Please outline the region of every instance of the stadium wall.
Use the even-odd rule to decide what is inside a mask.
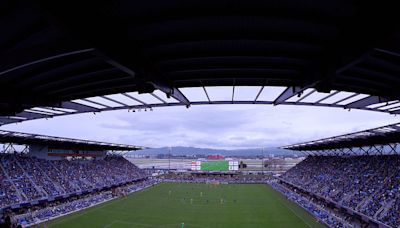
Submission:
[[[106,151],[92,151],[73,149],[52,148],[48,146],[38,145],[29,145],[29,151],[28,155],[34,157],[42,159],[51,160],[59,160],[64,159],[70,157],[80,157],[84,158],[89,157],[97,159],[101,159],[105,157],[106,155]]]

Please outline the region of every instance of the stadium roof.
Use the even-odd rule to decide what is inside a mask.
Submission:
[[[89,2],[81,1],[76,4],[65,0],[17,1],[0,2],[0,85],[0,125],[34,119],[86,112],[95,112],[120,108],[131,109],[181,105],[242,103],[311,105],[361,109],[387,112],[393,114],[400,113],[399,95],[400,71],[399,15],[395,3],[344,0],[310,1],[289,1],[249,0],[217,1],[213,0],[187,1],[170,0]],[[224,100],[211,100],[206,89],[215,86],[231,86],[233,99]],[[241,101],[234,100],[240,86],[257,86],[254,97]],[[202,89],[206,96],[205,100],[191,101],[181,88]],[[265,87],[283,87],[283,92],[269,100],[259,98]],[[148,103],[138,98],[139,94],[152,96],[156,103]],[[311,101],[306,101],[317,93],[324,93],[325,97]]]
[[[287,146],[281,147],[284,149],[296,150],[301,151],[319,151],[340,149],[347,148],[364,147],[368,147],[393,144],[394,143],[400,143],[400,123],[395,123],[397,124],[393,124],[371,129],[338,136],[321,139],[303,143],[295,144]]]
[[[102,142],[86,140],[66,138],[60,137],[50,136],[35,134],[26,133],[10,131],[0,130],[0,143],[12,143],[20,145],[44,145],[52,147],[59,147],[69,149],[67,148],[72,148],[99,150],[122,151],[128,151],[146,149],[142,147],[130,145],[111,143]]]

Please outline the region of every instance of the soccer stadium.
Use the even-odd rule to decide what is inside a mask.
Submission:
[[[218,0],[187,1],[169,0],[56,1],[42,0],[0,0],[0,194],[0,227],[124,227],[205,228],[314,227],[373,228],[400,227],[400,119],[400,18],[397,3],[382,1],[328,0],[324,1]]]

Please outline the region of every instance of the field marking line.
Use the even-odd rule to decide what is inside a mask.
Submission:
[[[284,206],[290,210],[295,216],[299,218],[306,224],[311,228],[313,227],[300,216],[290,207],[281,201],[284,199],[279,199],[279,202]]]
[[[73,218],[75,219],[87,214],[88,213],[93,211],[94,210],[100,209],[106,206],[115,202],[114,198],[113,200],[112,200],[95,205],[93,207],[89,207],[79,211],[77,211],[68,215],[64,215],[58,218],[61,220],[55,221],[52,223],[51,224],[52,226],[57,224],[62,223],[69,220]],[[73,216],[75,215],[76,217]],[[91,209],[93,210],[90,210]]]
[[[124,224],[137,225],[149,227],[154,227],[154,226],[149,224],[141,223],[130,222],[122,220],[114,220],[114,221],[104,226],[103,227],[103,228],[107,228],[113,225],[114,224],[120,223]]]
[[[107,228],[111,226],[112,225],[118,221],[115,220],[113,221],[112,222],[107,224],[104,226],[103,227],[103,228]]]
[[[155,225],[154,225],[143,223],[130,222],[122,220],[114,220],[114,221],[104,226],[103,227],[103,228],[107,228],[112,226],[114,224],[120,223],[124,224],[137,225],[149,227],[155,227]],[[171,224],[164,224],[156,227],[172,227],[170,226],[178,227],[176,226],[181,224],[182,223],[175,223]],[[204,228],[204,226],[193,225],[189,223],[184,223],[191,226],[192,227],[200,227]]]
[[[52,220],[55,221],[50,224],[52,225],[62,223],[71,219],[72,218],[78,218],[92,211],[93,210],[100,210],[106,206],[111,205],[124,199],[123,197],[116,197],[90,206],[70,213],[64,214],[56,218],[52,218],[48,220],[44,221],[37,225],[43,224]],[[133,194],[136,193],[143,192],[159,184],[160,183],[156,183],[147,187],[134,191],[128,194],[128,196]],[[110,211],[106,210],[104,210],[108,212]],[[73,216],[75,215],[76,217]],[[56,220],[59,219],[58,221]]]
[[[290,199],[284,198],[284,195],[270,186],[268,184],[267,186],[269,187],[275,192],[279,194],[278,198],[279,198],[278,200],[280,204],[281,204],[290,210],[295,216],[299,218],[306,224],[311,228],[313,227],[300,216],[290,207],[283,202],[283,200],[287,200],[288,202],[292,202],[288,200]]]

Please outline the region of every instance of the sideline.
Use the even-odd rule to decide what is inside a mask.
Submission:
[[[122,196],[118,197],[114,197],[94,204],[89,205],[89,206],[72,211],[62,214],[46,219],[42,220],[39,220],[33,223],[28,224],[24,225],[28,227],[34,226],[36,227],[36,226],[64,216],[65,216],[85,210],[98,205],[101,204],[114,200],[121,199],[124,197]],[[141,191],[156,185],[160,183],[156,183],[154,184],[153,184],[143,188],[137,189],[133,191],[128,194],[129,195],[133,193]],[[79,215],[80,216],[81,216],[89,212],[85,212]],[[54,223],[54,224],[58,224],[59,222]]]
[[[311,228],[312,228],[312,226],[300,216],[290,207],[284,203],[283,204],[282,199],[279,199],[280,203],[290,210],[295,216],[299,218],[306,224]]]
[[[266,185],[269,187],[274,191],[279,194],[279,203],[289,209],[292,213],[306,224],[311,228],[314,226],[311,225],[300,216],[290,207],[285,203],[283,202],[284,198],[283,198],[284,196],[286,200],[290,200],[286,198],[283,194],[278,191],[277,191],[269,185]],[[300,207],[304,209],[304,208],[300,206]],[[314,215],[313,218],[315,218]],[[292,202],[291,200],[290,202]]]
[[[154,227],[154,225],[142,223],[131,222],[120,220],[114,220],[114,221],[102,227],[104,228],[108,228],[115,224],[122,223],[122,224],[137,225],[149,227]],[[178,227],[182,224],[180,223],[173,223],[171,224],[164,224],[156,227]],[[208,226],[202,226],[194,225],[189,223],[185,223],[185,225],[187,225],[191,227],[208,228]]]

